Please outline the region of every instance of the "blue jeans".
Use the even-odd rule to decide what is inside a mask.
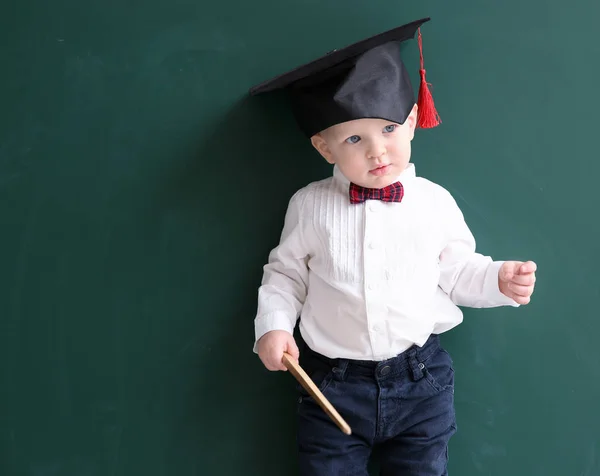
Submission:
[[[450,356],[440,345],[438,336],[432,335],[422,348],[414,346],[396,357],[382,362],[359,361],[343,359],[329,359],[311,350],[301,341],[300,363],[316,384],[353,430],[351,436],[344,435],[305,390],[298,386],[300,397],[298,403],[298,439],[300,476],[368,476],[367,466],[372,449],[377,445],[382,476],[447,476],[448,443],[456,428],[454,405],[454,373]]]

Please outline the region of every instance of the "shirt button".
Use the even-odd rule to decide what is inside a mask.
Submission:
[[[371,241],[368,245],[369,249],[373,249],[375,248],[375,244],[372,242]]]
[[[369,284],[368,287],[369,290],[373,290],[374,289],[374,285],[373,284]]]
[[[374,204],[370,204],[369,209],[372,212],[376,212],[377,209],[376,208]]]

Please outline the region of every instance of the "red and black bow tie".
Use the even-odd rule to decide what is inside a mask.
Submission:
[[[353,204],[358,204],[368,200],[378,200],[386,202],[401,202],[404,194],[404,186],[399,182],[395,182],[386,187],[380,189],[368,188],[351,183],[349,188],[350,202]]]

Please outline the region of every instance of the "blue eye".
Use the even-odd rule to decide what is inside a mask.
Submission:
[[[347,138],[345,142],[352,144],[354,144],[360,141],[360,136],[354,135],[348,138]]]
[[[395,125],[387,125],[384,129],[385,132],[390,133],[394,131],[395,130],[397,126]]]

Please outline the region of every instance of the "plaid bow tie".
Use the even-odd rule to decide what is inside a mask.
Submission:
[[[404,194],[404,190],[403,185],[399,182],[395,182],[386,187],[379,189],[367,188],[351,183],[349,188],[350,202],[353,204],[358,204],[363,202],[366,200],[380,200],[386,202],[401,202]]]

